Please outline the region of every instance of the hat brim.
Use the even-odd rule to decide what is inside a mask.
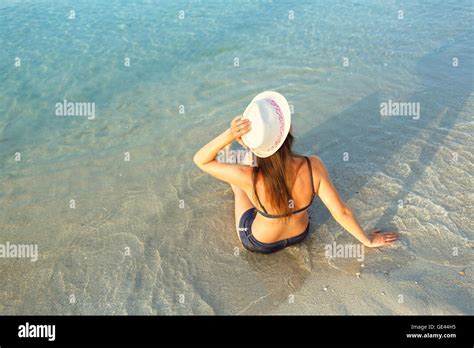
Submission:
[[[257,150],[250,149],[257,157],[264,158],[268,157],[272,155],[277,152],[284,142],[289,132],[291,125],[291,111],[288,103],[285,97],[281,94],[277,92],[273,91],[266,91],[259,94],[253,98],[250,104],[256,101],[264,99],[272,99],[277,103],[281,110],[283,114],[284,120],[284,135],[280,143],[276,148],[271,151],[267,151]],[[242,118],[244,119],[246,118],[245,111]]]

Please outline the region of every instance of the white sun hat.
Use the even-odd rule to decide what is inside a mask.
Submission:
[[[251,122],[251,130],[242,136],[243,143],[258,157],[264,158],[272,155],[279,149],[285,140],[289,132],[291,124],[291,114],[288,102],[284,96],[277,92],[271,91],[265,91],[254,97],[251,102],[244,111],[242,119],[249,119]]]

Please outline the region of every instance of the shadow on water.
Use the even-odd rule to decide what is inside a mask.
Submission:
[[[369,164],[372,170],[383,170],[398,152],[397,148],[420,136],[422,130],[431,127],[437,127],[438,141],[442,140],[454,125],[472,90],[474,69],[472,62],[468,57],[472,57],[472,44],[468,41],[473,38],[470,32],[452,44],[446,45],[423,57],[417,64],[417,77],[421,79],[423,90],[402,97],[401,101],[421,103],[421,118],[415,121],[409,118],[382,120],[379,115],[380,103],[388,100],[381,98],[381,93],[373,93],[336,116],[330,117],[328,121],[304,134],[299,143],[300,148],[319,155],[326,164],[341,195],[346,202],[367,184],[371,177],[366,176],[354,186],[348,187],[346,182],[340,180],[341,173],[347,171],[345,164],[351,162],[342,162],[342,152],[349,152],[352,158]],[[398,208],[396,202],[403,200],[413,187],[422,177],[425,169],[430,166],[438,148],[431,146],[424,146],[412,171],[404,180],[404,191],[398,196],[393,198],[394,204],[390,206],[378,220],[380,226],[390,223]],[[443,66],[449,66],[453,57],[458,57],[462,63],[456,68],[439,69]],[[384,150],[376,148],[380,145],[379,140],[394,146],[384,146]],[[366,153],[367,148],[375,148],[374,152]],[[327,220],[319,220],[318,223],[324,224]],[[367,146],[357,146],[363,141]],[[327,219],[331,215],[326,214]]]
[[[473,32],[469,32],[466,36],[458,40],[453,44],[446,45],[429,55],[422,57],[417,66],[417,74],[423,78],[422,82],[426,89],[410,97],[415,101],[422,101],[426,94],[432,96],[435,103],[428,108],[429,112],[427,121],[438,122],[436,136],[437,143],[441,143],[455,124],[458,117],[473,89],[473,75],[474,69],[473,58]],[[395,203],[400,200],[405,201],[407,195],[418,181],[422,178],[426,169],[432,162],[439,148],[432,146],[424,146],[419,156],[420,161],[416,162],[416,168],[412,168],[411,174],[404,179],[404,189],[398,196],[393,199]],[[387,208],[384,213],[379,219],[379,224],[387,224],[396,214],[398,205],[394,204]],[[461,62],[459,67],[447,69],[437,69],[440,65],[450,64],[454,56],[458,57]],[[415,138],[419,132],[414,132],[411,137]],[[424,124],[419,128],[424,129]]]
[[[368,185],[373,171],[384,171],[398,153],[403,145],[420,138],[424,129],[438,127],[436,132],[437,142],[441,143],[455,123],[472,90],[473,81],[472,42],[472,31],[422,57],[416,65],[416,77],[420,82],[422,89],[411,94],[400,96],[386,95],[382,92],[376,92],[364,98],[339,114],[329,117],[327,121],[313,128],[297,139],[297,150],[301,153],[319,155],[325,163],[340,194],[346,202]],[[246,253],[245,259],[255,272],[254,276],[271,295],[262,298],[246,310],[246,314],[266,312],[274,304],[287,301],[289,293],[293,293],[300,288],[318,260],[324,262],[324,254],[321,242],[317,240],[319,227],[328,223],[331,217],[326,209],[320,210],[321,204],[317,204],[317,212],[314,204],[311,209],[312,221],[312,234],[303,245],[269,256]],[[393,228],[392,221],[398,210],[397,200],[405,200],[407,195],[417,182],[423,178],[424,172],[431,164],[439,148],[428,143],[423,146],[418,161],[412,165],[410,174],[403,179],[403,190],[394,197],[389,198],[392,203],[378,219],[376,225],[384,229]],[[379,114],[380,103],[389,100],[407,102],[419,102],[421,106],[421,117],[416,121],[410,118],[398,117],[382,120]],[[361,162],[371,171],[362,174],[354,172],[351,161]],[[343,152],[349,152],[352,160],[348,162],[341,161]],[[455,68],[450,66],[453,57],[458,57],[460,64]]]

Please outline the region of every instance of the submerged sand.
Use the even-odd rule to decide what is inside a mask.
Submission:
[[[39,260],[0,258],[0,314],[381,314],[473,314],[473,198],[474,108],[472,31],[467,31],[470,5],[447,1],[438,6],[414,2],[406,5],[406,22],[396,20],[397,3],[364,5],[339,2],[334,6],[294,3],[298,21],[290,22],[277,14],[289,11],[284,3],[256,3],[243,8],[213,6],[187,14],[187,22],[180,22],[149,2],[141,8],[116,3],[78,9],[82,23],[76,27],[54,16],[55,7],[46,2],[28,7],[7,7],[2,18],[13,42],[4,40],[6,54],[26,56],[41,63],[27,64],[20,71],[1,64],[0,107],[0,243],[37,243]],[[272,255],[252,254],[243,249],[234,230],[232,191],[229,186],[199,171],[192,162],[194,152],[213,137],[223,131],[256,93],[272,88],[284,94],[294,107],[293,122],[297,152],[317,155],[323,159],[340,193],[367,231],[377,227],[400,232],[402,241],[385,249],[365,249],[364,261],[350,258],[327,259],[325,245],[356,243],[333,219],[319,200],[311,207],[312,231],[306,242]],[[55,118],[54,104],[62,99],[97,102],[95,120]],[[420,118],[380,116],[380,105],[389,100],[420,103]],[[35,25],[30,37],[23,31],[28,15],[53,21],[47,25]],[[260,27],[253,17],[274,12],[273,26]],[[134,57],[132,71],[120,68],[124,52]],[[43,45],[53,29],[66,34]],[[340,57],[350,55],[350,67],[342,67]],[[241,57],[239,69],[232,65],[235,56]],[[459,57],[459,67],[452,67],[452,57]],[[21,161],[15,161],[15,152],[21,152]],[[185,105],[185,114],[179,113],[179,105]]]

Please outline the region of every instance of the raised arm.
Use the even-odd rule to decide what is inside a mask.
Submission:
[[[316,192],[322,201],[329,210],[334,219],[347,231],[363,244],[368,247],[377,247],[391,244],[399,239],[397,233],[380,233],[380,230],[376,230],[367,235],[366,235],[349,206],[342,200],[336,189],[330,179],[328,171],[319,157],[315,156],[312,156],[312,161],[315,165],[315,171],[317,174],[314,179],[315,181]]]
[[[241,116],[236,116],[231,123],[231,127],[226,130],[201,148],[200,150],[196,152],[193,159],[195,164],[202,170],[218,179],[237,186],[244,189],[249,185],[251,185],[251,168],[245,165],[221,163],[216,160],[216,157],[219,151],[235,140],[241,142],[241,136],[247,133],[250,129],[250,121],[246,120],[240,120]]]

